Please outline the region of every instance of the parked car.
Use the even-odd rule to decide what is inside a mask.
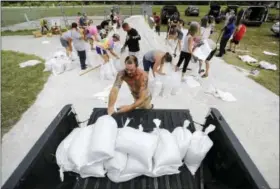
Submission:
[[[178,21],[180,18],[180,14],[176,6],[174,5],[165,5],[161,10],[161,23],[163,24],[167,24],[168,19],[174,14],[176,15],[176,13],[178,17]]]
[[[240,19],[244,22],[245,25],[250,26],[259,26],[264,22],[267,20],[268,14],[268,8],[265,6],[250,6],[242,13],[244,14],[238,14],[239,17],[241,17],[241,18],[237,18],[237,20]]]
[[[185,11],[185,16],[199,16],[199,8],[195,6],[189,6]]]
[[[217,24],[221,22],[221,7],[220,5],[216,5],[214,4],[210,6],[210,9],[208,15],[210,15],[214,17],[215,19],[215,21]]]
[[[213,146],[207,154],[196,173],[193,177],[185,165],[180,168],[180,174],[163,176],[155,178],[145,176],[141,176],[126,182],[120,183],[115,183],[111,181],[106,177],[102,178],[88,177],[90,178],[81,178],[80,175],[72,172],[64,172],[64,182],[60,181],[59,167],[57,165],[55,156],[57,147],[66,136],[75,128],[79,126],[76,114],[71,105],[66,105],[57,116],[38,140],[2,187],[2,189],[94,189],[111,189],[115,188],[130,189],[162,189],[167,188],[180,189],[184,188],[203,189],[271,189],[263,177],[231,129],[231,128],[217,109],[211,108],[202,127],[204,129],[211,124],[217,128],[208,135],[213,142]],[[129,118],[133,118],[133,122],[128,125],[137,129],[141,123],[145,132],[151,132],[154,128],[154,124],[150,124],[154,118],[159,118],[162,120],[161,127],[166,129],[172,132],[176,126],[182,125],[186,119],[190,121],[189,129],[193,133],[195,129],[193,120],[189,110],[174,110],[166,109],[144,110],[138,109],[128,113],[113,115],[119,127],[123,127],[123,120]],[[87,125],[94,124],[100,116],[107,114],[107,108],[94,108]]]
[[[280,28],[280,22],[276,22],[271,28],[271,31],[278,36],[280,36],[280,30],[279,32]]]

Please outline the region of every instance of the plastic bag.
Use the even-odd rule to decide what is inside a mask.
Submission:
[[[80,171],[81,167],[92,164],[91,158],[89,149],[91,144],[90,143],[91,139],[90,141],[92,135],[93,125],[91,125],[86,127],[80,128],[80,132],[76,135],[72,142],[71,143],[68,152],[69,161],[74,164],[77,170]]]
[[[184,160],[185,163],[192,175],[195,175],[195,173],[200,166],[201,162],[202,162],[206,155],[213,145],[213,143],[209,137],[207,135],[214,130],[215,130],[215,126],[211,125],[205,129],[205,132],[202,132],[202,131],[198,129],[193,133],[190,144],[189,146],[185,157]]]
[[[114,118],[113,117],[108,115],[104,115],[104,116],[99,117],[94,125],[92,132],[91,137],[90,147],[91,161],[95,163],[98,162],[114,157],[115,151],[115,144],[118,131],[118,127],[116,122]]]
[[[190,122],[187,120],[185,120],[184,123],[183,127],[177,127],[173,130],[172,134],[175,139],[176,139],[180,152],[181,156],[180,156],[182,161],[183,160],[185,156],[191,140],[192,134],[187,128],[188,127]]]
[[[59,145],[56,151],[56,161],[60,169],[59,170],[60,174],[60,178],[63,183],[64,177],[63,172],[72,171],[77,172],[75,169],[75,165],[69,161],[67,153],[71,143],[76,136],[77,136],[81,129],[79,128],[75,128]]]
[[[132,128],[127,126],[130,120],[128,119],[126,122],[124,127],[120,129],[117,137],[116,144],[116,150],[120,151],[121,152],[126,153],[134,157],[142,163],[146,167],[147,171],[151,171],[152,167],[152,158],[154,153],[157,146],[158,138],[159,137],[150,133],[143,132],[137,129]]]
[[[117,71],[112,62],[112,60],[108,61],[110,62],[101,65],[100,72],[100,78],[103,80],[111,80],[115,79],[115,77],[117,73]]]
[[[81,178],[94,177],[105,177],[106,170],[105,172],[103,162],[99,162],[99,163],[92,164],[83,166],[83,168],[82,166],[79,172],[81,177]]]
[[[173,71],[169,73],[169,75],[164,76],[162,80],[163,80],[162,95],[162,96],[167,97],[171,95],[176,95],[180,91],[181,83],[181,76],[179,72],[175,72]]]
[[[153,158],[154,162],[153,174],[157,176],[167,175],[171,174],[175,174],[179,173],[179,168],[182,164],[182,161],[181,161],[179,148],[177,144],[175,139],[169,131],[165,129],[160,129],[159,126],[161,122],[160,120],[156,119],[153,120],[157,128],[153,131],[153,134],[155,134],[159,136],[158,144]]]
[[[162,92],[162,90],[163,84],[159,77],[155,78],[154,81],[150,84],[151,88],[150,89],[152,93],[152,97],[160,96]]]

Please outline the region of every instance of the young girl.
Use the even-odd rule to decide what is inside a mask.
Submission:
[[[192,56],[194,40],[195,35],[198,33],[200,25],[196,22],[192,22],[190,25],[190,27],[187,35],[184,40],[182,49],[180,55],[179,60],[176,67],[175,66],[175,71],[178,71],[180,66],[184,60],[184,63],[182,73],[182,80],[183,82],[183,78],[186,72],[187,68]]]

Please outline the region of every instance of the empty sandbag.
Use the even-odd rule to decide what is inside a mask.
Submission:
[[[56,151],[56,161],[60,169],[59,171],[60,173],[60,178],[62,182],[64,179],[64,177],[63,172],[72,171],[77,172],[77,170],[75,170],[75,165],[70,161],[69,161],[67,153],[72,141],[77,135],[80,131],[81,130],[80,128],[76,128],[60,143]]]
[[[180,152],[181,156],[180,156],[182,161],[183,160],[185,156],[191,140],[192,134],[187,128],[188,127],[190,122],[187,120],[185,120],[183,126],[184,127],[177,127],[173,130],[172,134],[175,139],[176,139]]]
[[[158,136],[150,133],[143,132],[137,129],[132,128],[127,126],[129,122],[129,120],[127,120],[125,126],[119,130],[116,142],[116,150],[120,151],[121,152],[126,153],[136,158],[137,159],[146,166],[146,167],[149,172],[152,168],[152,158],[154,153],[157,146]]]
[[[181,161],[179,148],[177,144],[175,139],[169,131],[165,129],[160,129],[159,127],[161,123],[160,119],[155,119],[153,120],[157,128],[152,133],[159,136],[158,144],[153,158],[154,163],[153,174],[157,176],[175,174],[179,173],[179,168],[182,164],[182,161]]]
[[[193,133],[190,144],[187,150],[186,157],[185,155],[184,161],[187,167],[193,176],[198,169],[199,168],[201,163],[205,157],[206,155],[213,145],[213,144],[212,140],[208,137],[208,134],[213,131],[214,131],[215,127],[216,126],[211,125],[207,127],[204,132],[199,129],[198,129]]]
[[[108,115],[104,115],[104,116],[99,117],[93,127],[93,129],[91,137],[90,147],[91,161],[95,163],[101,161],[114,157],[115,151],[115,144],[118,131],[118,127],[116,122],[114,118],[113,117]]]

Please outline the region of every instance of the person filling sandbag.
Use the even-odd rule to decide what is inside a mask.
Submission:
[[[91,46],[91,50],[94,50],[94,47],[93,49],[94,42],[98,42],[102,39],[101,38],[99,35],[100,30],[102,29],[101,26],[96,26],[93,25],[89,26],[85,29],[86,39],[89,40],[90,46]]]
[[[109,62],[110,57],[109,59],[108,51],[115,57],[118,59],[120,59],[120,58],[113,50],[116,42],[120,41],[120,36],[118,34],[114,34],[111,38],[107,38],[109,37],[103,39],[99,42],[97,42],[96,46],[96,50],[97,54],[101,56],[104,61],[104,64]]]
[[[115,153],[115,145],[118,129],[117,123],[116,122],[114,118],[108,115],[104,115],[104,116],[99,117],[93,127],[91,138],[90,148],[91,160],[93,162],[99,162],[113,157]]]
[[[142,163],[145,167],[147,172],[151,171],[153,166],[152,162],[152,158],[154,154],[157,147],[158,141],[158,135],[144,132],[138,129],[136,129],[127,126],[130,120],[128,119],[125,124],[125,126],[121,129],[119,129],[118,135],[116,141],[116,150],[120,152],[128,154]]]
[[[72,24],[71,29],[71,30],[69,30],[63,33],[62,34],[60,38],[61,45],[66,49],[66,53],[69,58],[70,58],[72,51],[72,43],[71,45],[72,39],[72,30],[74,30],[76,29],[74,24],[73,26]]]
[[[206,155],[213,145],[213,143],[212,141],[207,135],[214,130],[215,130],[215,126],[211,125],[207,127],[204,132],[200,129],[202,129],[200,126],[199,128],[197,127],[195,132],[193,133],[190,144],[187,150],[187,152],[184,158],[184,162],[187,167],[193,176],[196,172],[200,166],[201,162],[202,162]]]
[[[156,124],[156,129],[154,129],[153,134],[158,135],[159,139],[157,147],[153,158],[154,164],[153,172],[154,176],[159,176],[166,175],[175,174],[179,173],[179,168],[182,164],[179,148],[177,144],[176,140],[168,130],[159,128],[161,121],[157,119],[152,120]]]
[[[152,97],[150,92],[148,88],[148,76],[142,69],[138,68],[138,61],[136,57],[132,55],[125,58],[125,69],[121,71],[117,74],[116,79],[110,93],[109,98],[108,109],[107,111],[109,115],[112,115],[113,113],[122,113],[131,111],[137,108],[147,109],[151,109],[153,108],[153,104],[151,104]],[[132,95],[134,98],[134,103],[130,105],[125,105],[120,107],[118,111],[116,112],[114,107],[118,96],[119,91],[122,85],[123,81],[125,81],[128,85]]]
[[[137,57],[139,56],[140,48],[139,44],[139,40],[141,40],[141,36],[139,34],[136,29],[130,27],[128,23],[124,23],[122,26],[123,30],[127,32],[127,35],[126,40],[124,45],[121,49],[121,52],[123,52],[127,46],[129,50],[129,55],[133,55]]]
[[[192,22],[188,31],[188,33],[184,40],[183,45],[178,62],[175,68],[176,73],[179,69],[183,61],[184,61],[184,63],[182,73],[182,81],[184,81],[184,77],[187,70],[188,65],[191,59],[193,51],[194,38],[197,33],[198,33],[200,25],[196,22]]]
[[[143,57],[143,63],[144,71],[146,71],[149,76],[149,71],[151,67],[154,78],[156,73],[160,75],[165,75],[163,72],[164,63],[166,62],[170,63],[172,62],[172,58],[171,54],[168,53],[170,52],[164,52],[160,50],[152,50],[145,53],[145,55]]]

